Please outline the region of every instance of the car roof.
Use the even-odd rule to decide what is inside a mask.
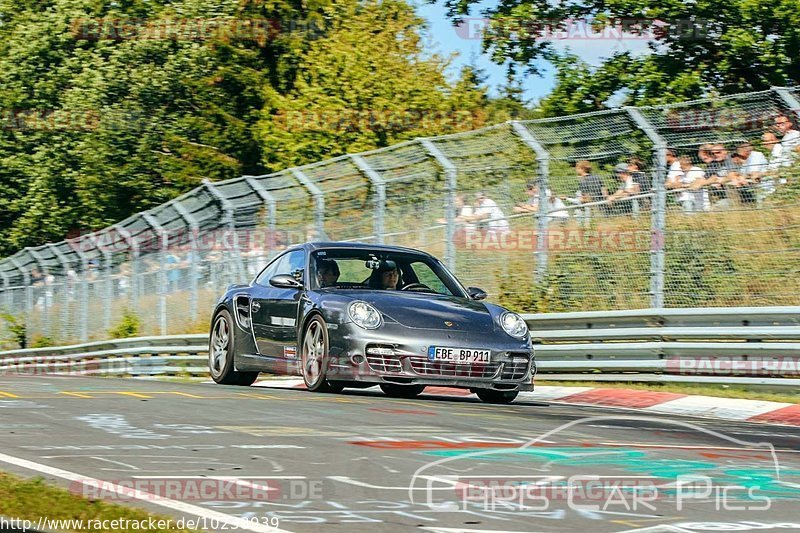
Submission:
[[[343,249],[366,250],[371,250],[387,252],[398,252],[413,253],[433,257],[432,255],[426,252],[412,248],[396,246],[355,242],[327,241],[310,242],[290,247],[289,250],[303,249],[311,252],[322,249]]]

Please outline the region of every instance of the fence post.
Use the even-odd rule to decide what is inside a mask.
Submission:
[[[650,288],[651,300],[650,304],[651,308],[663,308],[664,304],[666,229],[666,197],[665,182],[667,169],[666,156],[667,145],[664,139],[653,125],[641,114],[640,110],[634,107],[625,107],[626,111],[634,122],[646,135],[653,144],[653,157],[655,165],[653,176],[653,188],[655,192],[651,222],[651,281]]]
[[[225,214],[224,225],[227,226],[233,237],[231,255],[234,259],[234,280],[238,282],[246,277],[239,246],[238,236],[236,227],[235,212],[235,207],[231,201],[223,194],[218,189],[210,180],[204,178],[203,183],[209,192],[220,204],[221,208]]]
[[[30,340],[30,336],[29,323],[32,306],[32,290],[30,278],[30,274],[19,262],[14,255],[8,258],[12,265],[22,274],[25,287],[25,323],[26,327],[25,332],[25,337],[26,347]]]
[[[426,150],[429,155],[434,158],[444,171],[446,191],[447,196],[445,210],[446,229],[445,256],[445,262],[448,269],[455,273],[456,269],[455,232],[455,198],[457,187],[457,167],[428,139],[419,139],[419,141]]]
[[[291,173],[300,184],[311,194],[315,201],[315,226],[318,236],[317,240],[321,240],[325,239],[324,223],[325,207],[324,193],[297,167],[289,169]]]
[[[43,333],[46,337],[51,337],[51,322],[48,315],[49,307],[47,295],[47,286],[46,281],[47,277],[50,273],[50,269],[47,265],[46,262],[34,248],[27,247],[24,248],[35,261],[41,272],[41,285],[38,290],[40,291],[38,297],[44,304],[40,310],[40,320]],[[34,294],[33,300],[35,303],[37,299]]]
[[[167,280],[165,265],[165,255],[168,249],[168,233],[152,214],[146,212],[141,215],[147,223],[159,236],[161,242],[160,247],[159,286],[158,290],[159,298],[159,319],[160,335],[167,335],[167,321],[166,296],[168,291]]]
[[[771,87],[771,90],[778,94],[779,97],[787,104],[789,108],[795,115],[795,120],[800,120],[800,102],[787,88],[783,87]]]
[[[68,275],[70,264],[65,255],[58,249],[57,245],[49,244],[47,246],[58,259],[62,267],[63,275],[62,308],[61,319],[62,323],[61,332],[61,339],[65,341],[69,338],[69,334],[68,326],[69,322],[69,304],[70,300],[69,287],[70,280]]]
[[[10,312],[11,307],[9,294],[10,288],[10,284],[8,276],[4,271],[0,271],[0,277],[2,277],[3,285],[4,310]]]
[[[139,254],[139,249],[138,244],[129,231],[119,224],[115,224],[111,227],[116,230],[120,236],[127,244],[131,251],[130,262],[131,266],[129,292],[130,290],[131,311],[138,314],[138,285],[137,270]]]
[[[103,307],[103,328],[106,332],[110,330],[111,326],[111,309],[113,298],[113,281],[111,272],[113,267],[113,258],[106,248],[100,241],[97,234],[89,234],[91,242],[103,257],[105,265],[105,297],[106,303]],[[98,276],[101,271],[98,264]]]
[[[189,281],[190,291],[190,317],[193,322],[197,320],[198,291],[198,264],[199,254],[197,240],[199,233],[199,225],[196,220],[186,208],[179,201],[170,202],[181,217],[189,227],[190,233],[191,249],[189,253],[190,261]]]
[[[380,173],[370,167],[366,160],[361,156],[356,154],[350,156],[353,161],[358,168],[370,181],[375,188],[376,196],[376,207],[374,223],[374,231],[377,244],[384,244],[384,240],[385,226],[384,222],[386,202],[386,184]]]
[[[549,216],[547,216],[549,205],[547,198],[547,190],[549,186],[549,169],[550,155],[523,124],[518,121],[511,121],[512,129],[522,142],[535,152],[538,169],[539,197],[539,210],[536,216],[537,220],[537,266],[535,278],[535,283],[542,283],[546,277],[548,265],[548,232]]]
[[[274,232],[276,227],[276,201],[273,195],[268,192],[258,181],[255,176],[244,176],[245,181],[268,207],[267,222],[268,229],[273,233],[270,237],[275,238]]]

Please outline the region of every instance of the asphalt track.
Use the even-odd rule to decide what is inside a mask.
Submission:
[[[285,531],[588,531],[693,531],[800,530],[800,428],[675,417],[642,417],[629,410],[526,402],[503,406],[481,404],[474,396],[457,398],[425,395],[413,400],[389,399],[376,390],[346,391],[338,396],[295,390],[85,377],[15,376],[0,379],[0,469],[45,479],[90,497],[116,500],[180,518],[206,517],[198,528],[222,531],[248,525],[253,531],[268,531],[272,524]],[[141,491],[133,498],[121,488],[134,485]]]

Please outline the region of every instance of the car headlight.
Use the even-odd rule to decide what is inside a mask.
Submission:
[[[357,301],[351,303],[348,307],[348,314],[351,320],[357,325],[365,329],[377,329],[382,323],[382,317],[379,311],[375,307],[365,302]]]
[[[500,318],[500,322],[503,329],[511,336],[521,339],[525,337],[528,332],[527,324],[524,321],[518,314],[511,312],[505,312]]]

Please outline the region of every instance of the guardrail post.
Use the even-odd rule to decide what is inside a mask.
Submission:
[[[234,258],[234,279],[237,280],[243,279],[245,271],[242,261],[241,253],[239,247],[238,237],[235,218],[235,207],[231,201],[217,189],[215,185],[208,179],[204,179],[203,184],[212,196],[214,196],[220,204],[221,208],[225,214],[224,223],[232,234],[232,249],[231,254]]]
[[[455,230],[455,220],[456,216],[455,209],[455,199],[457,188],[457,168],[434,144],[430,139],[419,139],[419,141],[430,156],[434,158],[444,171],[446,192],[445,221],[446,219],[445,258],[445,262],[448,269],[455,273],[456,269]]]
[[[168,250],[169,241],[168,233],[152,214],[146,212],[141,214],[146,223],[159,235],[160,241],[160,251],[159,282],[158,295],[159,293],[159,322],[161,335],[166,335],[168,323],[167,322],[166,297],[168,291],[165,264],[165,255]]]
[[[23,276],[23,282],[25,285],[25,323],[26,327],[25,334],[26,347],[30,340],[29,322],[32,308],[32,289],[31,285],[30,274],[18,261],[14,256],[7,258],[11,263]]]
[[[62,309],[61,316],[62,325],[61,336],[62,339],[67,339],[69,336],[68,323],[69,325],[69,301],[70,303],[69,286],[70,281],[69,278],[68,273],[70,269],[70,264],[65,255],[60,251],[56,245],[52,244],[48,244],[47,246],[58,259],[62,267],[63,275]]]
[[[548,247],[549,203],[547,197],[547,190],[549,186],[549,169],[550,155],[523,124],[517,121],[511,121],[511,125],[514,132],[536,155],[538,170],[539,196],[539,210],[536,215],[537,221],[537,249],[535,253],[537,257],[537,267],[535,277],[535,283],[542,283],[546,277],[548,265]]]
[[[324,229],[325,201],[324,193],[297,167],[289,169],[294,178],[313,196],[315,203],[315,227],[318,237],[316,240],[324,240],[326,235]]]
[[[384,244],[384,239],[385,227],[384,222],[386,202],[386,184],[380,173],[369,166],[365,159],[361,156],[356,154],[350,156],[357,167],[370,181],[375,188],[376,198],[374,226],[374,231],[377,244]]]
[[[130,260],[130,282],[129,286],[131,307],[131,311],[138,312],[138,281],[137,272],[138,268],[139,249],[138,244],[129,232],[119,224],[116,224],[111,227],[116,230],[120,236],[126,243],[131,251]]]
[[[189,253],[190,263],[189,281],[190,291],[190,316],[192,321],[196,321],[197,317],[198,295],[198,261],[199,257],[198,252],[197,238],[199,234],[199,225],[196,220],[186,208],[178,201],[172,201],[173,206],[189,227],[190,233],[191,249]]]
[[[778,94],[779,97],[786,103],[789,108],[794,114],[796,120],[800,121],[800,102],[787,88],[783,87],[771,87],[771,90]]]
[[[655,192],[651,222],[651,278],[650,291],[652,308],[664,308],[664,292],[666,233],[666,197],[665,182],[667,169],[666,156],[667,145],[664,139],[653,125],[634,107],[625,107],[626,111],[634,122],[647,136],[652,143],[655,167],[653,175],[653,188]]]

